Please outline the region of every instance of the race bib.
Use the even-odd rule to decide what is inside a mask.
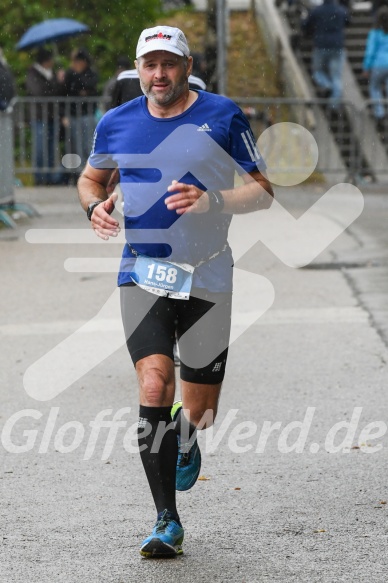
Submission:
[[[136,284],[143,289],[151,293],[161,296],[167,296],[176,299],[188,300],[190,296],[194,267],[187,264],[181,264],[164,261],[144,256],[137,256],[131,277]]]

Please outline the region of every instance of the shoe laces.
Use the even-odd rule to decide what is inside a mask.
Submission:
[[[190,451],[188,452],[179,452],[178,456],[178,460],[177,464],[179,467],[183,467],[187,466],[190,462],[191,453]]]
[[[191,441],[183,443],[180,443],[178,451],[178,458],[177,463],[178,467],[184,467],[190,464],[191,460],[192,452],[194,444]]]
[[[168,525],[168,521],[165,519],[160,519],[156,524],[156,533],[159,533],[164,531]]]
[[[156,523],[155,528],[156,533],[160,533],[166,529],[171,519],[168,515],[168,511],[166,509]]]

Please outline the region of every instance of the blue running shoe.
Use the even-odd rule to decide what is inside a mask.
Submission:
[[[181,437],[177,434],[178,442],[178,454],[176,472],[176,490],[181,491],[185,491],[190,489],[194,485],[198,478],[201,466],[201,455],[197,440],[191,441],[184,443],[181,442]],[[173,406],[171,412],[172,419],[175,420],[179,412],[182,408],[182,401],[176,401]]]
[[[158,519],[150,536],[143,541],[140,551],[141,555],[147,558],[171,558],[183,553],[181,546],[183,542],[184,534],[184,530],[173,518],[169,511],[166,509],[158,515]]]

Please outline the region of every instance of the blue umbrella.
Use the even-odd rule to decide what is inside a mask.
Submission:
[[[89,27],[75,20],[67,18],[59,18],[57,19],[49,19],[33,26],[28,29],[17,44],[15,49],[20,50],[30,49],[50,42],[56,42],[89,31]]]

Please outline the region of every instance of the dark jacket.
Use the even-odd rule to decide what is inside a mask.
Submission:
[[[344,7],[337,4],[335,0],[324,0],[323,4],[311,10],[306,19],[302,24],[302,31],[308,36],[312,36],[314,46],[318,48],[328,48],[343,49],[345,41],[345,35],[344,30],[346,26],[350,24],[350,18],[349,13]]]
[[[5,110],[11,100],[15,95],[15,86],[13,76],[9,67],[4,64],[0,62],[0,111]]]
[[[64,95],[70,97],[87,97],[98,96],[97,87],[98,75],[89,66],[84,72],[78,73],[70,69],[66,71],[64,83]],[[93,113],[96,107],[93,103],[92,107],[86,102],[81,102],[81,106],[77,110],[77,103],[75,102],[70,104],[70,115],[74,116],[77,115],[87,115]]]
[[[111,108],[116,107],[126,102],[142,95],[143,95],[140,85],[138,74],[136,69],[133,69],[122,72],[117,79],[113,88],[111,102],[109,106]]]
[[[55,103],[42,104],[38,98],[53,97],[60,96],[61,88],[54,75],[52,79],[48,79],[33,65],[27,70],[26,85],[27,96],[36,97],[36,108],[34,114],[34,108],[31,106],[31,115],[37,120],[44,120],[47,114],[47,120],[51,121],[54,119],[55,111]],[[45,115],[45,107],[47,107],[47,112]]]

